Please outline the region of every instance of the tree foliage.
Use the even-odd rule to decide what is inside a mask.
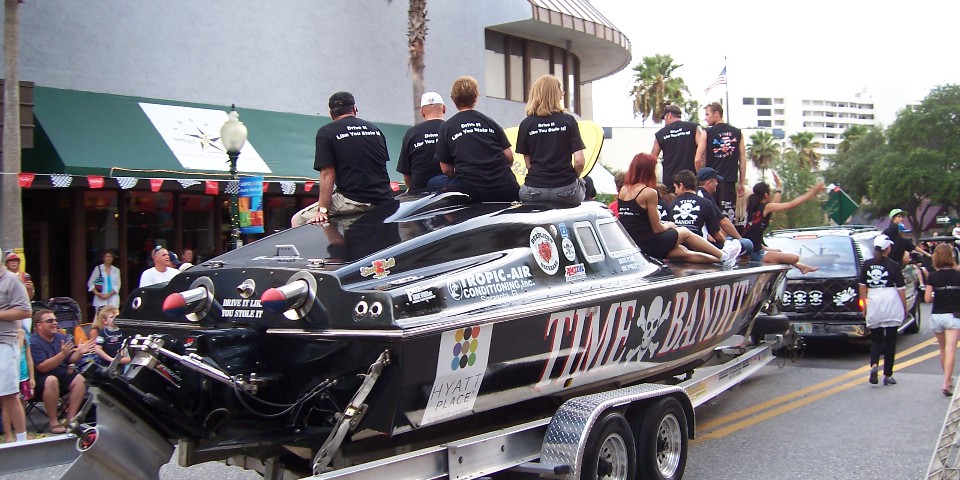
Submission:
[[[815,170],[819,170],[819,166],[822,155],[815,150],[822,146],[820,143],[815,141],[813,133],[805,131],[801,131],[794,134],[789,137],[791,148],[797,155],[797,160],[809,169]]]
[[[838,153],[842,153],[848,151],[851,147],[851,145],[857,142],[868,132],[868,126],[854,124],[846,128],[842,134],[844,139],[837,146]]]
[[[845,138],[844,142],[849,141],[847,148],[843,151],[832,157],[830,166],[825,173],[826,182],[838,184],[855,200],[860,203],[862,208],[866,206],[862,200],[868,197],[868,191],[870,180],[876,171],[876,162],[887,154],[889,150],[885,134],[881,128],[870,128],[856,140]]]
[[[633,67],[634,75],[634,85],[629,93],[633,98],[633,111],[635,117],[642,117],[644,124],[649,118],[658,123],[663,115],[667,105],[674,104],[682,107],[689,114],[697,111],[695,102],[692,111],[686,98],[690,93],[683,79],[673,74],[681,65],[674,64],[671,55],[656,54],[656,55],[643,57],[642,61]]]
[[[754,166],[761,171],[761,176],[765,178],[766,172],[781,155],[781,147],[776,143],[772,134],[764,130],[759,130],[750,137],[751,143],[747,150],[747,154]]]

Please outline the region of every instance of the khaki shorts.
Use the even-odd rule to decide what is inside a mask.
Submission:
[[[331,199],[331,205],[328,209],[328,216],[332,216],[349,215],[368,211],[376,205],[369,203],[356,202],[343,195],[338,192],[334,192]],[[294,227],[308,223],[317,215],[318,201],[295,213],[291,220],[291,225]]]

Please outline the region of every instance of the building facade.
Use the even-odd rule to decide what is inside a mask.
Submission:
[[[235,184],[227,173],[218,132],[230,104],[235,104],[250,133],[237,165],[242,174],[263,175],[265,233],[286,228],[291,213],[314,200],[313,135],[329,119],[325,101],[334,91],[347,90],[355,95],[360,116],[379,125],[387,137],[393,173],[402,134],[418,115],[408,48],[408,2],[393,0],[287,0],[277,3],[232,0],[143,2],[132,5],[121,0],[53,0],[20,4],[20,79],[34,83],[35,146],[24,149],[21,175],[27,266],[38,285],[38,297],[69,296],[89,304],[85,281],[105,248],[118,250],[124,295],[136,285],[153,246],[159,243],[178,252],[191,247],[204,259],[224,251],[228,203]],[[479,108],[507,128],[523,119],[527,91],[539,74],[554,74],[563,80],[570,110],[591,118],[591,82],[624,68],[631,60],[629,40],[586,0],[491,0],[484,2],[433,2],[428,5],[423,88],[446,95],[455,77],[471,74],[482,84]]]
[[[763,129],[772,132],[776,138],[783,140],[785,145],[789,145],[789,136],[802,131],[810,132],[821,146],[817,151],[822,155],[827,156],[836,154],[838,145],[843,141],[843,132],[852,125],[872,127],[877,125],[875,100],[868,92],[863,91],[854,95],[845,96],[837,95],[824,95],[818,96],[800,95],[788,96],[783,94],[740,96],[737,101],[732,101],[731,109],[735,123],[738,127]]]

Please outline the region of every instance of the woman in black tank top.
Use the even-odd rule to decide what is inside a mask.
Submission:
[[[672,222],[661,223],[657,209],[659,194],[656,187],[656,159],[649,154],[641,153],[634,157],[625,176],[624,186],[620,190],[618,198],[619,220],[643,252],[658,259],[674,259],[697,263],[711,263],[720,262],[723,252],[698,235],[693,233],[684,227],[676,227]]]
[[[789,210],[813,198],[825,189],[823,182],[819,182],[803,194],[788,202],[781,202],[781,187],[779,178],[774,174],[777,189],[771,193],[769,185],[763,181],[753,187],[753,194],[748,198],[746,224],[742,236],[754,242],[755,248],[750,260],[778,264],[791,265],[796,267],[804,274],[818,270],[818,267],[802,264],[798,255],[769,248],[763,245],[762,238],[773,213]]]

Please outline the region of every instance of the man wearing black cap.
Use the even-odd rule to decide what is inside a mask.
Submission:
[[[656,157],[663,151],[662,169],[662,183],[666,185],[670,193],[674,193],[674,177],[680,171],[685,170],[696,171],[696,165],[703,162],[701,158],[705,150],[705,137],[704,133],[698,124],[681,120],[681,109],[675,105],[668,105],[662,118],[665,125],[655,135],[655,141],[651,151],[651,156]]]
[[[389,158],[384,134],[374,125],[356,117],[358,111],[352,94],[348,92],[337,92],[330,97],[328,104],[333,121],[319,129],[316,136],[316,147],[314,169],[319,171],[319,202],[306,208],[295,215],[292,222],[294,226],[306,223],[324,223],[331,216],[364,212],[392,198],[386,164]]]
[[[723,179],[718,186],[715,199],[723,214],[733,222],[735,219],[735,208],[737,197],[745,194],[746,167],[747,163],[746,151],[740,130],[724,122],[723,113],[723,108],[719,102],[714,102],[705,106],[705,115],[709,128],[706,133],[705,160],[705,166],[714,168]]]
[[[697,174],[698,187],[697,190],[697,195],[706,199],[716,210],[719,220],[719,224],[721,229],[725,235],[738,241],[741,246],[741,255],[750,255],[754,249],[754,243],[749,239],[743,238],[730,219],[721,213],[713,197],[719,183],[724,178],[717,174],[716,170],[710,167],[702,167]]]

